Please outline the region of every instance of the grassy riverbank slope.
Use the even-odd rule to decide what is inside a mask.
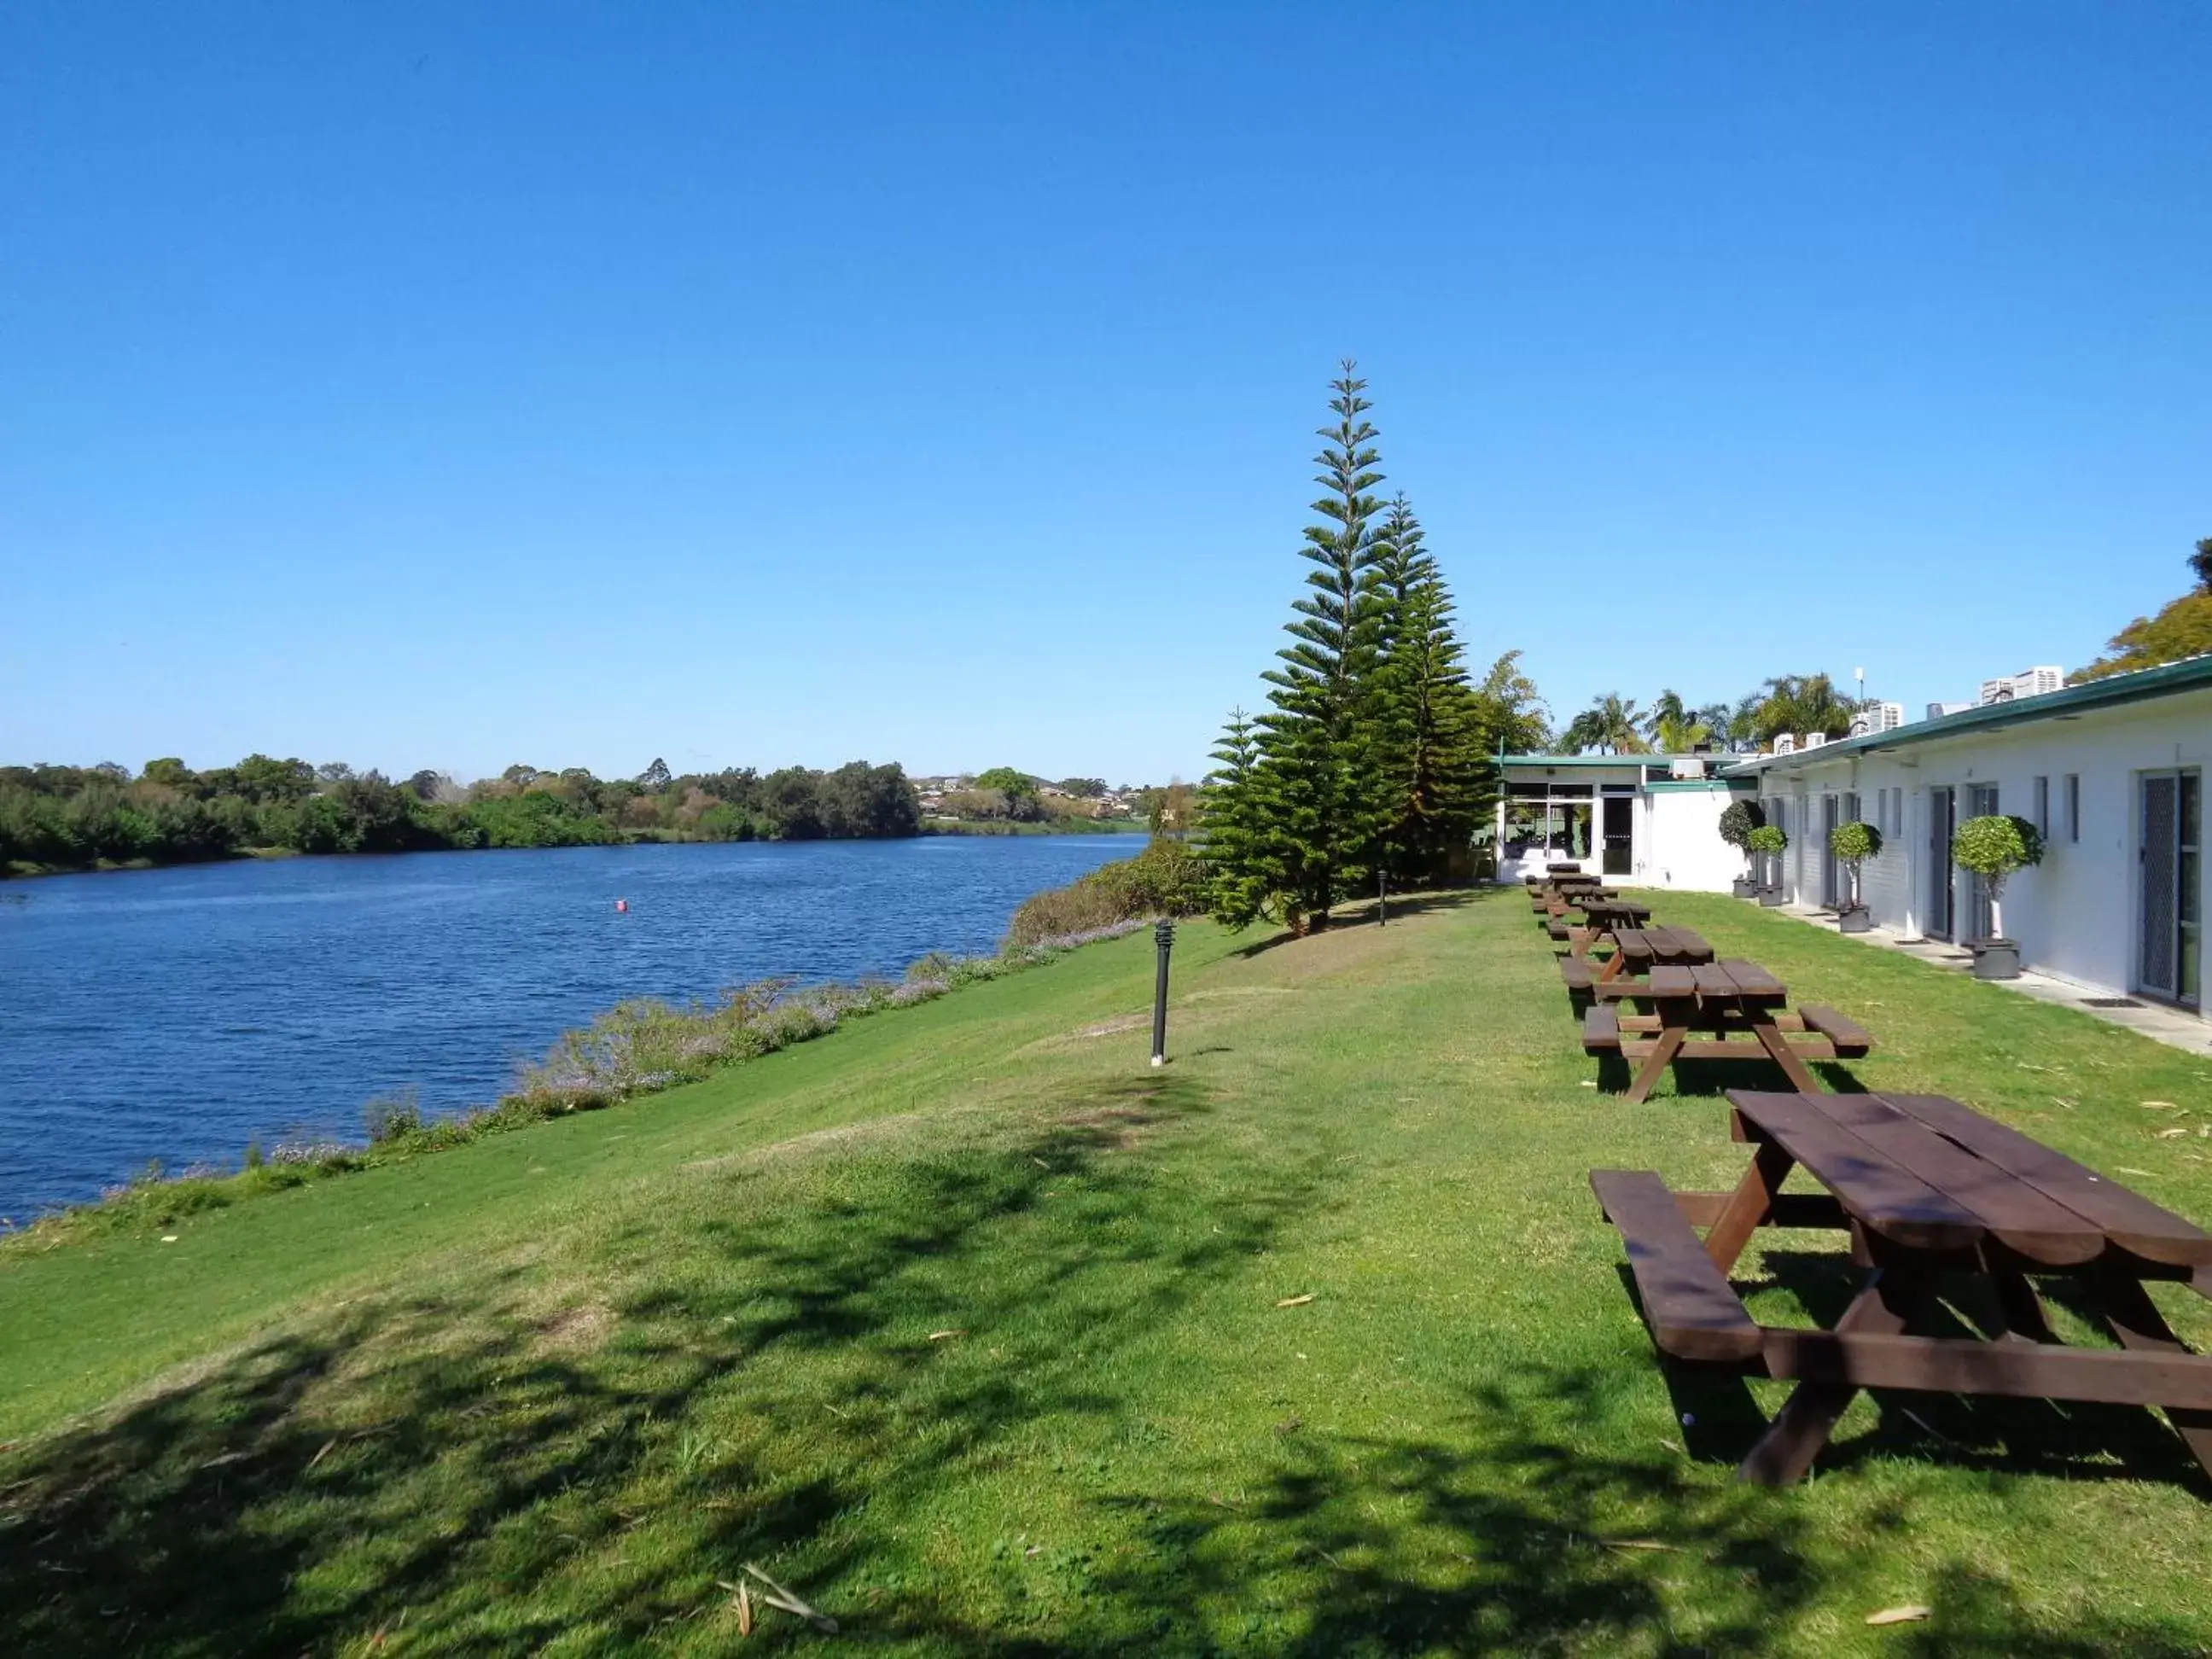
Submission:
[[[879,1651],[1313,1653],[1805,1651],[2063,1656],[2203,1652],[2212,1639],[2212,1496],[2150,1415],[1898,1397],[1855,1406],[1814,1482],[1784,1492],[1733,1483],[1747,1425],[1714,1389],[1680,1423],[1584,1182],[1592,1164],[1656,1168],[1678,1184],[1721,1185],[1743,1165],[1713,1098],[1662,1092],[1642,1108],[1595,1093],[1544,942],[1514,892],[1287,944],[1182,930],[1169,1069],[1144,1066],[1152,948],[1141,934],[849,1029],[666,1094],[213,1213],[155,1233],[0,1255],[1,1592],[14,1650],[45,1653],[721,1653],[738,1638],[729,1584],[754,1562]],[[2212,1098],[2203,1060],[1727,901],[1667,898],[1662,912],[1862,1019],[1883,1039],[1864,1080],[1949,1092],[2002,1115],[2200,1219],[2212,1217]],[[1739,1270],[1771,1320],[1839,1291],[1828,1238],[1784,1234]],[[822,1640],[787,1613],[760,1609],[762,1646]],[[2212,1304],[2175,1298],[2185,1336],[2212,1341]],[[1928,1622],[1869,1629],[1867,1613],[1925,1603]]]

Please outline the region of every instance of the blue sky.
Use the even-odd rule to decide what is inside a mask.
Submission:
[[[473,776],[518,761],[600,769],[898,758],[917,771],[996,764],[1133,779],[1196,773],[1225,709],[1255,701],[1292,595],[1327,377],[1346,353],[1369,374],[1390,483],[1408,491],[1457,590],[1472,658],[1516,647],[1562,715],[1602,691],[1731,697],[1771,673],[1827,669],[1915,707],[2033,662],[2081,663],[2124,623],[2182,590],[2191,543],[2212,532],[2212,8],[2194,4],[1322,6],[115,5],[27,0],[0,9],[0,758],[228,761],[251,749]]]

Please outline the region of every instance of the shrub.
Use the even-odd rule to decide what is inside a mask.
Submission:
[[[2039,864],[2045,853],[2041,835],[2033,823],[2016,816],[1987,815],[1968,819],[1955,830],[1952,849],[1953,861],[1959,866],[1984,878],[1991,904],[1993,929],[2002,933],[1999,908],[2005,883],[2017,870]]]
[[[1788,843],[1786,834],[1778,826],[1761,823],[1748,832],[1744,844],[1750,852],[1769,855],[1779,854],[1786,849]]]
[[[1015,951],[1056,937],[1086,933],[1127,921],[1155,916],[1182,917],[1201,914],[1209,907],[1209,872],[1205,861],[1182,842],[1157,839],[1138,857],[1106,865],[1067,886],[1036,895],[1016,910],[1001,949]]]
[[[421,1134],[424,1125],[417,1092],[410,1085],[388,1096],[372,1098],[363,1109],[364,1125],[371,1145],[384,1145],[405,1141]]]
[[[1741,849],[1748,849],[1750,837],[1753,832],[1765,825],[1764,810],[1756,799],[1744,799],[1732,801],[1721,815],[1718,824],[1718,833],[1725,843]]]
[[[1830,849],[1836,858],[1856,869],[1863,860],[1878,855],[1882,848],[1882,838],[1879,830],[1867,823],[1856,820],[1838,824],[1829,835]]]
[[[1850,871],[1851,901],[1856,907],[1861,901],[1861,867],[1864,860],[1878,854],[1883,843],[1880,830],[1863,821],[1855,820],[1838,824],[1829,834],[1830,852]]]

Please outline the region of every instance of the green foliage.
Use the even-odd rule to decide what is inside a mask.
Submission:
[[[1209,872],[1202,858],[1182,842],[1160,838],[1136,857],[1106,865],[1065,887],[1035,895],[1016,911],[1001,948],[1018,951],[1053,938],[1091,933],[1127,921],[1161,916],[1186,917],[1206,911],[1212,896]]]
[[[1575,717],[1562,735],[1561,743],[1571,752],[1579,753],[1593,749],[1609,754],[1638,754],[1649,750],[1640,728],[1647,718],[1633,700],[1625,700],[1617,693],[1608,693],[1595,700],[1590,708]]]
[[[68,868],[134,862],[167,864],[237,856],[257,848],[324,854],[608,844],[636,839],[714,841],[907,836],[921,833],[918,800],[900,767],[854,762],[824,774],[794,767],[762,779],[749,769],[657,780],[652,767],[642,782],[599,780],[582,767],[551,773],[519,764],[463,792],[441,774],[426,769],[396,785],[377,772],[253,755],[233,767],[195,774],[173,757],[154,760],[137,779],[118,767],[0,767],[0,874],[10,867]]]
[[[1952,860],[1960,867],[1983,878],[1992,901],[2000,900],[2006,880],[2019,870],[2040,864],[2045,850],[2042,836],[2032,822],[2015,816],[1996,814],[1971,817],[1957,827],[1952,844]]]
[[[1781,854],[1788,847],[1788,838],[1782,828],[1771,824],[1762,823],[1748,832],[1744,844],[1750,852],[1770,856]]]
[[[1495,661],[1474,696],[1479,747],[1483,754],[1545,752],[1553,744],[1547,709],[1533,679],[1519,668],[1520,649],[1505,651]]]
[[[1231,868],[1224,894],[1267,892],[1263,906],[1296,931],[1325,924],[1329,907],[1362,878],[1361,863],[1376,858],[1390,819],[1374,672],[1381,654],[1387,604],[1378,587],[1376,485],[1382,480],[1364,386],[1348,360],[1333,386],[1334,424],[1323,428],[1319,479],[1327,491],[1312,507],[1322,523],[1306,527],[1302,556],[1311,564],[1285,629],[1292,641],[1277,653],[1279,665],[1265,672],[1270,707],[1256,721],[1255,757],[1243,783],[1220,783],[1216,793],[1253,792],[1239,817],[1244,841],[1235,854],[1250,866]],[[1233,905],[1221,913],[1226,921],[1244,913]]]
[[[1829,834],[1829,848],[1837,859],[1856,869],[1866,859],[1878,855],[1883,844],[1881,834],[1875,826],[1862,821],[1856,820],[1838,824]]]
[[[1234,710],[1212,756],[1221,765],[1209,777],[1202,831],[1202,850],[1214,873],[1211,912],[1226,926],[1236,931],[1262,919],[1282,921],[1291,899],[1281,840],[1273,831],[1275,775],[1265,768],[1255,728],[1242,708]]]
[[[1698,744],[1708,741],[1715,732],[1711,716],[1717,712],[1725,720],[1725,710],[1694,710],[1686,706],[1678,692],[1669,689],[1660,693],[1644,720],[1643,730],[1652,748],[1660,753],[1675,754],[1690,752]]]
[[[1402,494],[1394,501],[1378,535],[1375,586],[1382,601],[1368,723],[1381,771],[1382,821],[1379,858],[1397,886],[1468,877],[1468,851],[1490,805],[1492,776],[1478,701],[1468,687],[1452,621],[1455,606],[1434,560],[1424,550],[1424,532]]]
[[[1785,675],[1769,679],[1750,717],[1750,735],[1755,742],[1770,744],[1781,734],[1822,732],[1832,739],[1847,734],[1856,709],[1854,702],[1839,695],[1826,672],[1802,676]]]
[[[1750,839],[1753,833],[1765,825],[1766,821],[1763,807],[1755,799],[1741,798],[1732,801],[1722,812],[1718,823],[1718,834],[1725,843],[1741,849],[1751,850]]]
[[[2106,655],[2070,676],[2070,684],[2081,684],[2115,674],[2154,666],[2212,652],[2212,538],[2198,541],[2188,563],[2197,585],[2193,591],[2167,604],[2154,617],[2138,617],[2109,641]]]
[[[1305,581],[1275,667],[1265,672],[1269,707],[1254,721],[1237,709],[1215,751],[1202,811],[1205,852],[1213,872],[1213,915],[1233,930],[1267,919],[1298,933],[1325,924],[1330,907],[1351,893],[1469,878],[1476,844],[1494,802],[1496,749],[1538,746],[1547,735],[1543,705],[1512,651],[1497,659],[1480,689],[1470,688],[1454,622],[1455,603],[1412,507],[1401,493],[1384,510],[1372,491],[1382,478],[1363,382],[1348,360],[1332,385],[1334,424],[1323,428],[1317,522],[1304,531]]]

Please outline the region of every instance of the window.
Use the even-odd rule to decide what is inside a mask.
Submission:
[[[1507,805],[1507,854],[1517,857],[1539,850],[1556,857],[1577,860],[1589,856],[1591,845],[1592,785],[1516,780],[1510,785]]]
[[[2049,781],[2047,775],[2038,775],[2033,781],[2033,821],[2039,836],[2047,841],[2050,836]]]
[[[2064,776],[2064,804],[2066,821],[2066,838],[2070,842],[2078,842],[2080,839],[2081,823],[2079,775],[2069,774]]]

